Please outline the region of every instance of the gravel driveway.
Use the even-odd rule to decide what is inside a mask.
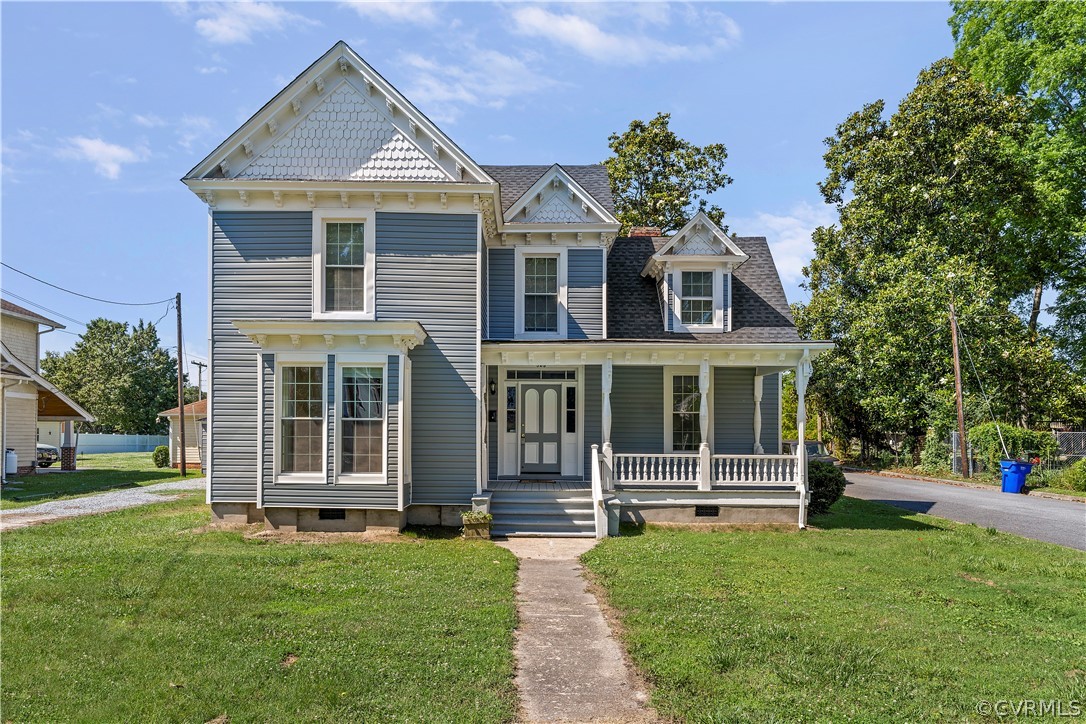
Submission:
[[[0,511],[0,531],[4,531],[74,517],[129,508],[176,499],[181,496],[163,494],[177,491],[204,490],[206,485],[206,478],[192,479],[169,482],[47,502],[21,508]]]
[[[913,480],[858,473],[845,473],[849,484],[844,492],[847,496],[886,503],[897,507],[1002,531],[1086,551],[1086,504],[1075,501],[1065,501],[972,488]]]

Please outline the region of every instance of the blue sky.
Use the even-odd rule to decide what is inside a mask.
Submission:
[[[945,3],[440,4],[418,3],[2,3],[2,252],[4,261],[59,285],[96,296],[127,301],[153,301],[183,293],[187,352],[206,359],[206,207],[177,180],[339,38],[346,41],[480,163],[590,163],[608,156],[607,137],[635,119],[670,111],[674,131],[695,143],[724,142],[729,150],[727,171],[736,181],[717,196],[734,233],[769,237],[791,301],[805,299],[799,271],[810,255],[810,230],[834,220],[815,187],[824,174],[822,141],[846,115],[878,97],[893,105],[912,88],[919,70],[953,50]],[[2,289],[83,322],[100,315],[125,321],[160,318],[167,307],[117,307],[90,302],[41,285],[4,269]],[[77,337],[54,332],[42,338],[44,350],[65,350]],[[159,327],[165,346],[176,344],[172,314]]]

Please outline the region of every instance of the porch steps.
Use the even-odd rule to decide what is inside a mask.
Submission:
[[[573,491],[567,490],[541,491],[497,490],[492,493],[490,508],[493,518],[490,531],[496,536],[519,537],[595,537],[595,528],[591,495],[590,491]]]

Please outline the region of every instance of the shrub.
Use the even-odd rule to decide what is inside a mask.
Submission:
[[[1068,467],[1055,473],[1046,483],[1051,487],[1072,490],[1082,492],[1086,492],[1086,459],[1082,459]]]
[[[470,524],[487,523],[492,520],[493,516],[489,513],[477,510],[472,510],[470,511],[465,511],[461,513],[462,522],[465,524]]]
[[[170,450],[168,446],[162,445],[158,445],[154,450],[152,454],[153,461],[156,467],[163,468],[170,465]]]
[[[843,472],[837,467],[829,463],[818,461],[809,461],[808,466],[808,485],[810,492],[810,502],[808,508],[808,512],[813,515],[828,513],[831,506],[844,494],[846,482]]]
[[[985,465],[987,470],[1000,471],[999,461],[1006,458],[1000,440],[1000,434],[1011,458],[1025,457],[1027,453],[1035,452],[1044,457],[1049,457],[1055,453],[1058,446],[1055,438],[1049,431],[1032,431],[1000,423],[985,423],[969,430],[967,435],[975,457]]]
[[[950,457],[951,451],[945,439],[938,438],[934,432],[929,432],[926,439],[926,443],[920,455],[920,466],[923,471],[929,473],[936,473],[948,471],[951,467]]]

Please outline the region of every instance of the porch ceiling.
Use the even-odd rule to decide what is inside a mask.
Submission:
[[[678,343],[586,343],[555,341],[551,342],[522,342],[484,343],[482,347],[482,361],[489,365],[525,365],[538,366],[588,364],[595,365],[602,364],[609,359],[613,365],[696,365],[706,358],[711,366],[756,367],[761,375],[795,368],[806,354],[812,359],[825,350],[832,348],[832,343],[814,342],[796,344],[730,345],[718,345]]]

